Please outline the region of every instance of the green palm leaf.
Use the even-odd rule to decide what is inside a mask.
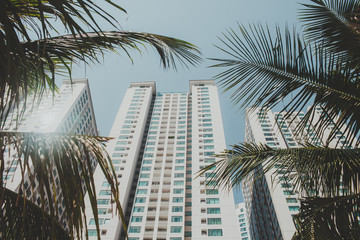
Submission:
[[[64,225],[68,230],[70,237],[81,236],[84,226],[86,231],[85,200],[85,190],[89,197],[98,231],[99,231],[97,209],[97,205],[95,187],[93,176],[88,173],[93,171],[92,158],[96,159],[106,178],[111,187],[112,197],[123,223],[125,223],[123,213],[120,205],[117,178],[110,159],[104,148],[104,143],[109,138],[98,137],[65,135],[59,134],[21,133],[17,132],[1,132],[0,135],[2,150],[0,181],[1,186],[6,185],[3,181],[6,177],[6,173],[4,173],[5,159],[5,155],[7,155],[11,164],[15,163],[21,172],[22,181],[18,190],[21,197],[30,197],[53,218],[58,219],[62,216],[58,206],[63,205],[65,215],[68,225]],[[5,194],[6,188],[2,188],[1,195]],[[2,201],[0,206],[6,205],[7,202]],[[24,217],[25,219],[27,212],[23,211]],[[10,222],[5,225],[13,224]]]
[[[223,158],[199,171],[199,175],[209,171],[213,173],[208,180],[217,182],[219,186],[230,188],[240,184],[243,180],[254,175],[256,179],[263,175],[276,167],[277,169],[274,173],[274,177],[279,175],[284,176],[290,181],[294,189],[311,196],[314,190],[317,196],[327,197],[338,196],[342,194],[358,193],[360,188],[359,184],[360,180],[360,149],[334,149],[310,145],[306,145],[302,148],[277,149],[275,150],[265,145],[249,143],[242,143],[238,145],[233,145],[231,150],[226,150],[223,154],[217,156]],[[348,193],[342,190],[347,189]],[[275,180],[273,184],[278,184]]]

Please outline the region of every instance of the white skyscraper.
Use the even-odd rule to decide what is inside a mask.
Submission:
[[[226,147],[217,88],[212,80],[190,81],[190,93],[157,93],[154,82],[132,83],[127,91],[109,136],[115,139],[109,143],[108,149],[120,184],[120,201],[126,214],[129,239],[136,240],[165,239],[169,240],[198,239],[239,239],[240,233],[235,212],[233,193],[205,187],[207,176],[193,178],[199,170],[215,161],[213,154],[221,152]],[[101,239],[118,239],[124,237],[122,224],[114,212],[111,202],[111,194],[110,189],[100,170],[96,169],[94,176],[96,180],[98,195],[98,207]],[[88,229],[89,236],[96,236],[95,222],[89,209],[88,215]]]
[[[26,109],[23,115],[19,114],[19,110],[15,108],[11,111],[4,127],[4,131],[14,131],[40,133],[48,133],[57,132],[96,136],[98,134],[88,81],[85,79],[73,79],[72,81],[68,80],[64,80],[62,85],[58,93],[45,93],[43,97],[39,100],[33,96],[27,99]],[[19,191],[22,177],[21,171],[17,161],[11,161],[10,159],[6,161],[4,178],[6,187],[14,191]],[[32,187],[29,178],[25,176],[24,186],[27,198],[32,199],[35,203],[40,204],[40,197],[37,191],[37,180]],[[58,207],[59,220],[63,227],[67,227],[67,223],[61,203]],[[92,157],[92,165],[95,169],[97,162]],[[23,119],[17,119],[20,115]],[[61,197],[61,193],[58,193],[58,197]],[[58,175],[54,175],[57,183],[56,179]]]
[[[247,210],[251,235],[252,239],[291,239],[295,232],[295,227],[292,217],[299,212],[300,204],[299,197],[314,194],[311,190],[307,193],[299,193],[294,189],[290,180],[281,173],[284,171],[279,163],[258,180],[254,182],[254,176],[242,182],[242,189]],[[280,113],[258,108],[254,110],[247,110],[246,118],[245,137],[245,142],[261,143],[266,144],[274,149],[284,148],[294,148],[301,147],[300,143],[306,141],[316,145],[323,145],[322,140],[326,139],[332,129],[331,126],[326,129],[322,137],[318,135],[311,124],[307,124],[304,130],[304,135],[296,134],[296,127],[304,116],[304,112],[296,112],[287,117],[285,112]],[[336,134],[336,138],[330,143],[329,147],[336,147],[336,142],[339,140],[342,146],[347,143],[341,140],[344,129],[340,129]],[[322,115],[322,111],[320,107],[316,107],[313,118],[315,123]],[[276,178],[274,177],[276,172],[277,174]]]
[[[240,230],[240,238],[238,239],[245,240],[251,240],[251,239],[248,226],[249,224],[247,216],[247,212],[244,201],[241,203],[236,204],[236,209],[235,209],[237,216],[239,224]]]

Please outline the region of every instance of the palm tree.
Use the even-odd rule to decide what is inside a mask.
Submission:
[[[265,145],[252,143],[241,143],[217,156],[223,159],[202,170],[200,174],[216,167],[214,179],[223,187],[233,187],[246,178],[256,176],[255,180],[262,176],[277,164],[284,170],[286,176],[291,178],[295,188],[300,192],[306,192],[311,185],[318,194],[314,196],[302,196],[300,213],[295,218],[296,232],[293,239],[358,239],[360,235],[359,215],[360,211],[360,157],[358,137],[360,130],[360,0],[309,0],[309,4],[303,4],[300,13],[300,18],[304,24],[303,31],[275,28],[275,33],[260,25],[239,26],[238,32],[230,28],[220,39],[222,44],[219,49],[229,55],[229,59],[213,59],[216,63],[213,67],[227,68],[216,76],[226,91],[232,91],[232,101],[242,107],[251,105],[250,110],[258,107],[269,109],[285,102],[282,110],[288,117],[310,104],[310,109],[297,127],[297,133],[301,135],[307,123],[314,125],[318,134],[323,137],[326,128],[334,124],[333,130],[326,139],[324,146],[316,146],[305,142],[301,148],[281,149],[275,150]],[[334,140],[337,130],[343,127],[347,129],[342,134],[354,149],[347,149],[343,147],[330,148],[329,143]],[[321,107],[323,111],[319,121],[314,121],[312,117],[316,107]],[[342,184],[349,189],[349,193],[339,193]]]
[[[85,185],[90,199],[98,232],[99,232],[94,181],[92,174],[86,174],[91,167],[90,158],[95,156],[99,166],[103,171],[111,187],[113,200],[120,217],[124,218],[119,201],[116,175],[108,155],[103,148],[109,139],[100,137],[78,136],[55,133],[40,134],[4,131],[4,125],[12,109],[16,109],[20,119],[30,95],[40,96],[49,88],[54,94],[57,90],[55,83],[55,77],[66,75],[71,76],[71,64],[76,63],[86,63],[99,62],[100,57],[107,51],[123,50],[130,59],[129,49],[141,51],[141,46],[149,45],[155,48],[160,57],[162,66],[176,68],[177,63],[195,65],[201,60],[198,48],[187,42],[173,38],[159,35],[139,32],[120,31],[115,17],[110,15],[107,10],[93,1],[87,0],[4,0],[0,2],[0,117],[1,121],[0,142],[0,239],[72,239],[81,237],[86,226],[84,192],[79,190]],[[25,191],[13,192],[5,187],[5,160],[12,156],[11,161],[17,163],[22,173],[21,188],[24,188],[24,178],[27,173],[31,181],[38,181],[41,203],[34,204],[26,198]],[[58,213],[56,207],[58,197],[55,193],[54,168],[59,176],[60,182],[59,186],[63,196],[69,227],[67,232],[55,221]],[[116,31],[104,31],[98,24],[96,19],[102,19]],[[125,14],[125,10],[110,0],[103,2]],[[60,35],[57,29],[64,28],[68,35]],[[90,33],[84,29],[90,29]]]

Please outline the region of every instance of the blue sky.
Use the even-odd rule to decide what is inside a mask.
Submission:
[[[168,0],[124,0],[120,2],[113,0],[127,10],[127,14],[109,8],[109,12],[117,19],[123,30],[154,33],[173,37],[185,40],[199,47],[205,60],[197,67],[186,68],[179,66],[177,72],[171,69],[163,70],[160,66],[159,56],[148,46],[142,48],[142,54],[132,50],[133,65],[125,53],[119,50],[119,54],[107,53],[100,64],[88,66],[75,66],[73,73],[73,78],[88,78],[90,83],[91,91],[97,122],[101,135],[107,136],[112,125],[119,107],[130,82],[149,81],[156,81],[158,91],[188,91],[188,80],[211,79],[222,70],[208,67],[214,62],[206,59],[226,57],[213,44],[220,44],[218,37],[230,27],[236,29],[238,23],[245,25],[255,23],[268,24],[271,30],[278,23],[284,26],[286,22],[289,26],[298,25],[297,14],[300,7],[297,1],[289,0]],[[229,145],[243,141],[244,135],[244,110],[239,110],[230,102],[228,93],[221,93],[223,89],[219,88],[225,134],[227,143]],[[103,23],[103,30],[113,30],[107,25]],[[236,202],[241,201],[241,196],[236,193]]]

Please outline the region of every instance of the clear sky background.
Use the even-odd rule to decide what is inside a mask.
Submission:
[[[298,19],[298,10],[301,6],[294,0],[163,0],[112,0],[127,10],[127,14],[109,8],[109,13],[116,17],[123,30],[154,33],[173,37],[185,40],[199,47],[205,60],[197,67],[184,68],[179,65],[177,71],[171,69],[163,70],[160,66],[159,56],[148,46],[142,48],[143,52],[131,51],[134,64],[131,62],[124,52],[119,51],[120,55],[113,53],[108,53],[104,56],[102,65],[76,66],[73,72],[73,78],[89,78],[91,92],[98,126],[101,135],[107,136],[110,130],[127,88],[131,82],[148,81],[156,81],[158,91],[188,91],[189,80],[210,79],[223,70],[216,68],[208,68],[214,63],[206,58],[216,58],[227,57],[213,45],[220,44],[218,37],[229,28],[237,29],[238,23],[245,25],[256,23],[267,24],[271,30],[278,23],[283,26],[287,23],[290,27],[296,24],[299,28]],[[229,145],[243,141],[245,123],[244,110],[238,110],[229,99],[229,93],[225,93],[219,88],[222,115],[227,145]],[[242,197],[240,193],[235,193],[235,202],[241,201]],[[103,30],[113,30],[109,25],[103,24]]]

